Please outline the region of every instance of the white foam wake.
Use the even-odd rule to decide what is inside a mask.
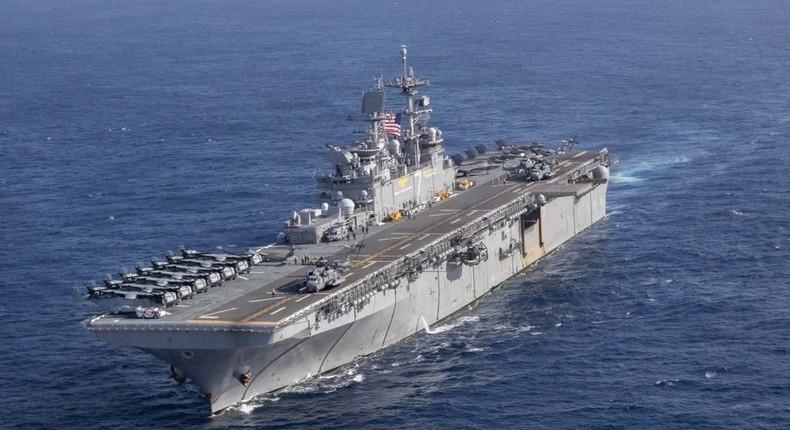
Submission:
[[[438,326],[431,329],[424,318],[421,316],[420,318],[426,333],[433,335],[446,332],[463,325],[468,323],[479,322],[479,316],[464,316],[459,318],[455,320],[451,323]]]
[[[618,183],[635,183],[645,180],[645,174],[674,165],[688,163],[692,161],[690,158],[684,155],[674,156],[636,163],[630,165],[623,163],[617,167],[613,168],[610,177],[610,181]]]

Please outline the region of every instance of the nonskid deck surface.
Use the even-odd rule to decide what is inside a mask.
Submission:
[[[314,245],[297,246],[297,265],[292,258],[288,263],[279,265],[264,264],[254,266],[252,271],[207,292],[167,309],[170,314],[160,319],[146,320],[126,316],[108,315],[91,321],[91,326],[98,329],[120,329],[145,326],[181,328],[185,325],[212,324],[216,325],[273,327],[281,320],[343,289],[343,287],[312,293],[299,292],[305,273],[314,266],[300,264],[301,253],[307,252],[313,260],[322,257],[330,261],[345,261],[346,286],[378,270],[392,262],[416,251],[465,224],[527,193],[543,193],[562,192],[567,176],[581,165],[594,159],[598,152],[575,151],[561,157],[556,173],[551,180],[537,182],[505,181],[506,172],[502,169],[492,170],[485,175],[472,177],[478,184],[420,212],[412,219],[407,218],[384,227],[372,227],[368,235],[356,231],[356,240]]]

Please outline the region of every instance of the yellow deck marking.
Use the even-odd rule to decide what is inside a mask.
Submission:
[[[572,158],[577,158],[582,156],[586,154],[587,153],[586,149],[585,151],[582,151],[572,156]]]
[[[287,296],[280,300],[255,312],[240,320],[240,322],[249,322],[262,315],[263,314],[283,305],[287,302],[293,299],[294,296]]]

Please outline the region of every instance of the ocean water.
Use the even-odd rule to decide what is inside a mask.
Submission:
[[[790,3],[783,1],[572,0],[432,1],[190,1],[7,0],[0,4],[0,315],[0,428],[506,428],[545,429],[588,428],[785,428],[790,420],[790,45]],[[329,374],[212,418],[197,388],[169,380],[167,366],[144,353],[99,342],[79,324],[99,310],[89,303],[72,303],[70,289],[184,244],[192,247],[232,249],[271,242],[291,210],[312,205],[312,171],[327,167],[321,151],[327,143],[348,143],[354,125],[343,119],[358,109],[359,95],[378,76],[392,77],[399,71],[399,45],[409,46],[409,61],[419,75],[430,80],[434,123],[443,128],[449,154],[500,138],[558,143],[576,135],[582,149],[608,148],[620,161],[612,170],[607,218],[501,287],[466,314]]]

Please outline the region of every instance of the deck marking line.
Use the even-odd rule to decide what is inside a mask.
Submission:
[[[582,151],[572,156],[572,158],[577,158],[581,156],[582,156],[588,152],[585,150],[583,151]]]
[[[275,308],[284,304],[288,301],[293,299],[294,296],[287,296],[282,299],[276,302],[256,311],[249,315],[241,319],[240,322],[249,322],[253,320],[263,314],[270,311],[270,310]]]
[[[413,186],[409,186],[405,188],[394,193],[394,195],[398,195],[413,189]]]
[[[270,315],[273,315],[278,313],[281,312],[281,311],[286,309],[286,307],[284,306],[270,313]]]
[[[203,315],[198,317],[198,319],[219,319],[219,316],[216,315],[219,314],[232,311],[238,308],[234,307],[232,308],[231,308],[206,314]]]
[[[386,256],[387,254],[398,246],[408,242],[409,240],[408,236],[399,242],[392,245],[379,252],[364,259],[359,263],[356,264],[352,267],[360,267],[358,266],[380,256]],[[514,184],[512,188],[509,187],[483,200],[476,203],[473,207],[479,207],[488,203],[502,196],[509,191],[511,191],[516,188],[520,188],[518,184]],[[449,221],[449,218],[429,226],[420,231],[414,233],[417,234],[432,230],[445,224],[459,221],[461,219],[457,219],[454,221]]]
[[[269,297],[271,298],[258,299],[250,300],[249,303],[255,303],[262,302],[279,299],[279,297]]]

